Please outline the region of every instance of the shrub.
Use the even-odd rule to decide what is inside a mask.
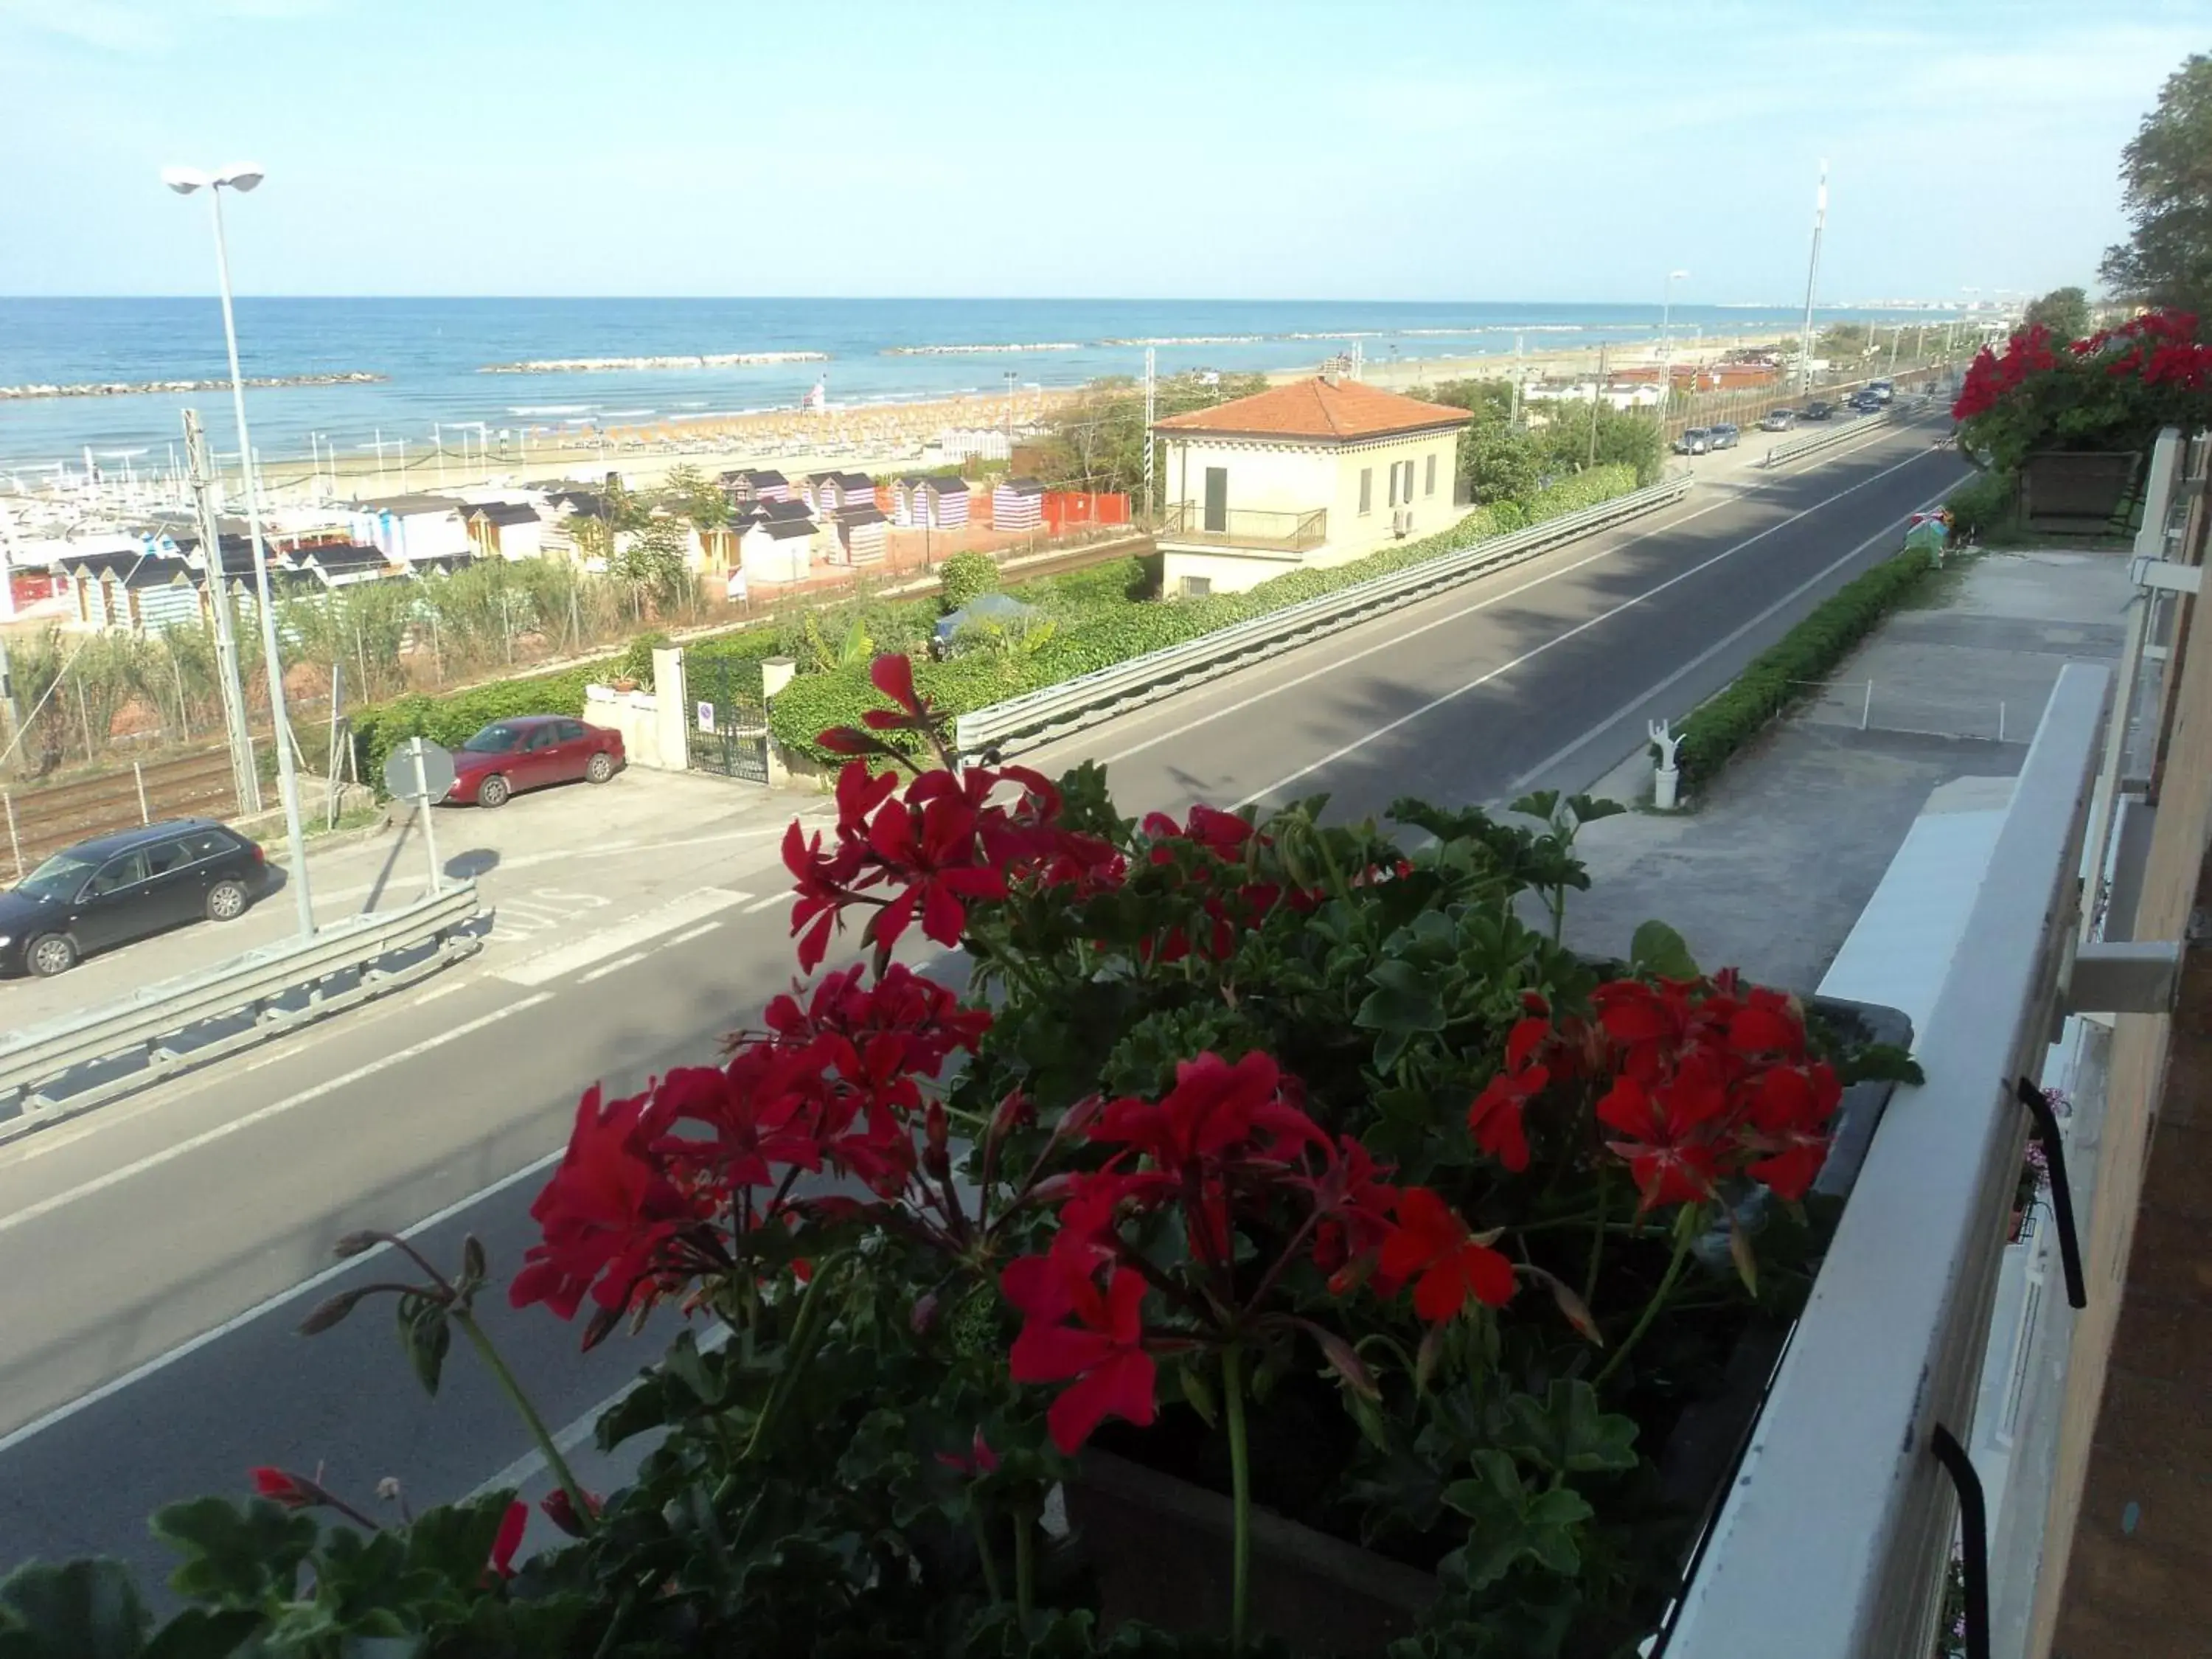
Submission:
[[[964,551],[952,555],[940,568],[939,580],[943,613],[948,615],[961,610],[981,594],[999,590],[1000,584],[998,564],[988,555],[978,551]]]
[[[653,651],[668,647],[671,642],[665,631],[653,630],[634,636],[622,656],[619,672],[623,676],[634,679],[645,690],[651,690],[654,688]]]
[[[1683,725],[1677,761],[1686,783],[1693,785],[1713,777],[1729,758],[1778,715],[1806,696],[1812,683],[1822,679],[1881,619],[1900,605],[1935,567],[1930,553],[1913,547],[1864,572],[1825,601],[1756,659],[1730,685],[1696,709]]]
[[[448,748],[456,747],[490,721],[531,714],[576,714],[584,708],[586,685],[609,678],[618,659],[609,658],[549,673],[496,682],[439,696],[412,695],[356,711],[352,719],[352,738],[359,778],[382,792],[382,768],[391,749],[409,737],[419,734]]]
[[[1982,535],[2010,520],[2016,500],[2017,481],[2014,474],[1998,471],[1977,472],[1947,496],[1945,505],[1952,514],[1954,529],[1960,537]]]
[[[1048,579],[1015,591],[1027,602],[1036,603],[1059,623],[1051,637],[1028,653],[975,654],[917,670],[923,693],[954,715],[1053,684],[1457,550],[1493,535],[1593,506],[1636,487],[1632,467],[1601,466],[1560,478],[1528,502],[1506,501],[1476,509],[1437,535],[1387,548],[1341,566],[1295,570],[1243,592],[1161,602],[1133,602],[1123,597],[1141,576],[1141,562],[1131,561]],[[858,724],[862,711],[882,706],[867,684],[866,656],[825,662],[823,675],[803,673],[775,701],[769,720],[777,740],[793,752],[830,759],[814,738],[830,726]],[[875,650],[898,650],[901,647],[878,640]]]

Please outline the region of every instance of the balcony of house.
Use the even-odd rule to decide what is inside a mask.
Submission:
[[[2202,1655],[2212,1615],[2203,1542],[2212,1525],[2212,1443],[2201,1404],[2212,1334],[2202,1192],[2207,1132],[2190,1120],[2212,1060],[2212,980],[2194,936],[2212,895],[2212,648],[2188,652],[2208,525],[2204,493],[2212,444],[2167,432],[2157,445],[2130,572],[2136,588],[2118,670],[2076,663],[2063,669],[2016,780],[1972,811],[1932,809],[1914,825],[1822,986],[1822,994],[1888,1004],[1910,1014],[1921,1082],[1898,1089],[1868,1142],[1838,1154],[1864,1159],[1808,1305],[1765,1383],[1764,1406],[1653,1654],[1690,1659],[1789,1654],[1795,1659],[2091,1659]]]
[[[1168,505],[1155,533],[1159,543],[1210,549],[1297,555],[1321,547],[1328,538],[1327,508],[1302,511],[1233,508],[1188,501]]]

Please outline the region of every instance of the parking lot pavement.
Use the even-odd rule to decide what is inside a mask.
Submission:
[[[522,795],[496,811],[441,807],[431,818],[439,864],[447,879],[476,879],[489,916],[482,971],[504,971],[520,957],[561,948],[705,885],[764,895],[782,890],[778,841],[792,817],[820,807],[821,797],[808,791],[769,789],[702,775],[629,769],[605,786],[574,785]],[[271,886],[246,915],[230,923],[197,922],[89,958],[56,979],[0,979],[0,1030],[13,1030],[89,1010],[160,981],[205,971],[245,951],[294,937],[296,911],[281,866],[271,860]],[[421,827],[405,814],[392,828],[368,839],[307,854],[309,884],[318,922],[404,906],[428,891],[428,859]]]

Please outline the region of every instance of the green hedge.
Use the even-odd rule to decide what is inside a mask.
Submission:
[[[607,680],[622,659],[611,656],[544,674],[495,682],[443,696],[411,695],[356,711],[350,720],[358,776],[382,793],[382,767],[392,747],[419,734],[449,748],[457,747],[489,721],[530,714],[578,714],[583,708],[586,684]]]
[[[1693,711],[1681,728],[1678,762],[1685,785],[1692,787],[1714,776],[1733,755],[1776,717],[1812,693],[1810,683],[1823,680],[1851,648],[1910,596],[1936,566],[1929,550],[1913,547],[1874,567],[1825,600],[1773,646],[1756,658],[1730,685]]]
[[[1243,592],[1165,602],[1129,600],[1140,562],[1133,560],[1040,581],[1018,592],[1053,615],[1060,625],[1036,647],[972,653],[947,662],[917,664],[916,683],[922,693],[956,714],[1048,686],[1460,550],[1486,538],[1598,504],[1636,488],[1633,470],[1625,465],[1596,468],[1559,480],[1528,503],[1507,501],[1477,509],[1444,532],[1335,567],[1296,570]],[[800,675],[774,701],[769,720],[776,739],[792,751],[831,760],[814,740],[825,729],[858,724],[863,711],[884,706],[860,665],[831,672]],[[1080,604],[1054,602],[1079,593]]]

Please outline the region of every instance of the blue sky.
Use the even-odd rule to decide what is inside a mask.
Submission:
[[[1655,298],[1668,268],[1687,268],[1678,301],[1789,301],[1801,295],[1815,171],[1830,161],[1832,200],[1820,293],[1835,302],[2090,283],[2103,246],[2119,236],[2117,155],[2170,70],[2212,41],[2212,3],[1710,0],[1683,5],[1595,0],[982,0],[765,6],[746,0],[0,0],[0,153],[11,160],[0,211],[0,294],[190,294],[210,283],[204,212],[158,186],[161,164],[261,161],[270,179],[230,217],[240,290],[291,294],[1000,295],[1635,301]]]

